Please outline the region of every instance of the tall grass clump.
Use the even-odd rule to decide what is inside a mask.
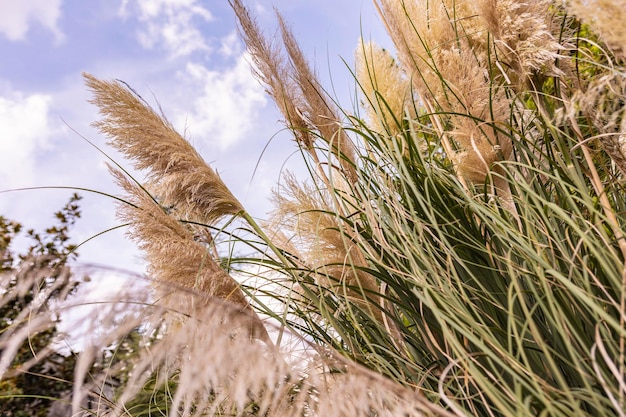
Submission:
[[[309,170],[307,179],[287,172],[274,192],[275,211],[265,223],[254,219],[217,175],[171,124],[124,84],[85,76],[103,117],[96,125],[111,144],[148,175],[145,182],[136,181],[115,167],[111,171],[126,194],[119,213],[150,264],[151,297],[123,330],[139,329],[144,341],[111,372],[123,369],[120,388],[106,399],[106,413],[113,415],[199,415],[380,416],[384,415],[531,416],[626,415],[626,261],[624,177],[626,173],[626,40],[621,22],[626,21],[624,0],[589,1],[511,0],[373,0],[395,48],[395,55],[367,39],[358,42],[353,73],[360,106],[344,109],[326,92],[280,13],[276,38],[267,38],[241,0],[230,0],[256,74],[274,100]],[[83,380],[91,358],[83,354]],[[75,384],[75,398],[86,394]]]

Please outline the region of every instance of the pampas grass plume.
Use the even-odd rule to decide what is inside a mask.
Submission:
[[[364,42],[361,38],[356,51],[356,74],[357,80],[365,96],[364,105],[366,109],[368,118],[374,129],[379,132],[388,131],[391,136],[397,135],[402,129],[403,120],[407,117],[414,120],[417,116],[415,103],[413,102],[411,81],[403,72],[401,68],[389,52],[373,42]]]
[[[97,105],[104,119],[93,124],[103,133],[110,138],[109,143],[134,162],[135,168],[148,171],[148,188],[155,193],[163,205],[176,209],[180,217],[199,223],[212,224],[226,215],[236,215],[243,211],[242,206],[212,168],[208,166],[192,145],[176,132],[170,123],[151,109],[134,93],[117,81],[110,82],[100,80],[89,74],[85,74],[86,83],[95,95],[91,102]]]

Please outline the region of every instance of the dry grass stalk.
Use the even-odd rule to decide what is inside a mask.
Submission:
[[[110,138],[110,144],[132,161],[137,169],[148,171],[148,186],[165,206],[175,209],[181,218],[205,224],[212,224],[222,217],[228,215],[236,215],[244,209],[214,170],[208,166],[191,144],[178,134],[167,120],[157,114],[141,100],[138,96],[118,82],[101,81],[90,75],[85,74],[87,85],[93,92],[95,96],[92,102],[98,106],[105,119],[93,125]]]
[[[254,64],[253,68],[256,76],[266,87],[267,92],[271,96],[281,112],[287,125],[293,132],[297,141],[302,147],[310,152],[314,151],[314,138],[310,131],[311,127],[303,117],[299,108],[303,105],[297,91],[297,86],[290,76],[290,70],[287,63],[280,50],[264,37],[257,23],[248,10],[240,0],[233,0],[231,4],[239,21],[239,33],[247,47]]]
[[[206,246],[194,240],[193,234],[178,220],[167,214],[162,207],[155,202],[153,198],[138,186],[132,183],[119,171],[110,169],[119,185],[126,191],[128,204],[120,205],[118,214],[123,221],[131,224],[130,236],[144,253],[149,264],[148,273],[157,283],[163,296],[172,289],[172,285],[161,285],[167,283],[174,284],[221,299],[239,306],[242,310],[255,315],[238,282],[225,272],[211,254]],[[267,332],[258,317],[251,335],[268,341]],[[193,310],[196,306],[184,303]],[[165,302],[172,303],[165,297]]]
[[[308,63],[293,34],[280,14],[277,15],[284,45],[288,53],[293,71],[292,76],[301,91],[304,106],[303,110],[313,126],[318,130],[321,139],[327,143],[331,150],[333,156],[337,158],[342,174],[352,182],[356,182],[356,158],[354,144],[343,129],[338,110],[325,92]]]

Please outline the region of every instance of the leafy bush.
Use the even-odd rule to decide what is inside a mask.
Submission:
[[[13,240],[22,230],[22,224],[0,217],[0,270],[2,281],[2,301],[0,305],[0,367],[4,378],[0,381],[0,408],[5,416],[23,417],[32,416],[47,416],[54,400],[59,399],[71,392],[76,357],[74,351],[64,355],[49,348],[59,342],[62,336],[58,330],[59,317],[54,312],[52,304],[61,302],[75,292],[79,282],[73,279],[70,270],[65,266],[68,260],[75,256],[75,246],[69,243],[69,230],[81,214],[77,203],[81,199],[76,193],[62,209],[54,214],[59,224],[39,233],[31,229],[25,231],[34,243],[21,254],[16,255],[12,247]]]

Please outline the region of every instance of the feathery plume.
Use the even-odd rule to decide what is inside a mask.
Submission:
[[[337,158],[343,174],[352,182],[356,181],[356,160],[354,144],[342,128],[338,109],[332,102],[322,87],[315,74],[310,67],[292,32],[288,27],[281,15],[277,13],[280,28],[284,45],[288,53],[293,71],[291,75],[301,92],[305,115],[320,134],[320,138],[329,145],[333,155]]]
[[[118,215],[122,220],[131,224],[129,235],[146,255],[149,264],[148,271],[149,275],[154,278],[162,293],[166,295],[172,289],[166,283],[174,284],[212,296],[242,307],[242,311],[254,314],[238,282],[225,272],[211,255],[208,248],[195,240],[192,233],[179,221],[166,213],[162,207],[156,203],[154,199],[136,184],[130,182],[120,171],[109,168],[119,186],[126,191],[128,204],[119,205]],[[254,324],[253,334],[267,340],[267,334],[259,318]]]
[[[590,81],[588,85],[577,91],[572,95],[571,100],[566,101],[566,105],[570,118],[580,111],[588,118],[599,133],[598,139],[603,148],[611,158],[622,174],[626,176],[626,106],[623,101],[626,96],[626,74],[615,70],[604,74]]]
[[[450,156],[455,163],[458,171],[466,180],[482,183],[495,162],[508,159],[512,151],[511,140],[499,131],[506,130],[509,123],[511,101],[505,97],[503,89],[490,83],[485,77],[482,63],[471,50],[464,48],[462,49],[442,50],[437,53],[438,64],[446,83],[443,92],[447,98],[436,101],[448,115],[450,125],[449,134],[459,148]]]
[[[231,329],[237,325],[231,306],[214,303],[197,303],[203,306],[177,328],[170,329],[147,345],[141,345],[133,357],[122,364],[129,367],[128,380],[119,397],[111,399],[112,409],[106,416],[124,416],[126,411],[146,404],[136,401],[152,385],[154,390],[167,389],[164,403],[156,404],[159,392],[147,392],[157,411],[167,410],[177,415],[193,416],[222,415],[250,415],[266,415],[277,416],[316,415],[328,417],[381,415],[432,416],[448,417],[452,415],[440,406],[431,403],[411,387],[404,386],[322,348],[305,350],[297,367],[289,365],[282,355],[276,355],[265,347]],[[140,325],[147,329],[159,329],[177,313],[158,306],[143,306],[135,317],[129,317],[124,324],[124,330],[128,331]],[[104,335],[101,345],[109,342],[108,335]],[[84,363],[94,358],[84,357]],[[125,333],[117,333],[121,340]],[[86,385],[81,391],[88,391]]]
[[[105,417],[124,416],[143,410],[189,416],[224,415],[247,415],[254,409],[254,414],[275,416],[314,415],[334,417],[345,416],[391,415],[452,417],[448,411],[430,402],[411,387],[405,386],[323,348],[309,346],[307,341],[300,339],[301,343],[307,345],[297,365],[290,364],[284,356],[250,338],[239,330],[247,320],[237,306],[196,293],[173,293],[172,305],[183,306],[191,303],[199,306],[191,313],[147,302],[146,287],[141,286],[132,291],[122,291],[111,299],[103,300],[101,308],[89,310],[86,316],[82,301],[73,299],[62,307],[64,311],[75,319],[78,326],[87,326],[91,331],[88,345],[78,353],[73,381],[57,381],[72,383],[74,388],[58,401],[57,415],[92,415]],[[40,297],[34,297],[19,318],[0,335],[0,368],[14,359],[16,346],[26,344],[32,335],[53,325],[53,316]],[[0,303],[7,303],[24,296],[23,292],[41,288],[41,282],[49,279],[51,270],[33,262],[23,261],[15,272],[0,272],[0,283],[14,278],[9,274],[18,274],[19,283],[0,295]],[[43,297],[49,296],[52,291],[68,294],[73,286],[66,268]],[[42,363],[55,347],[48,345],[34,351],[32,361],[13,372],[28,372],[28,366]],[[122,346],[134,337],[138,338],[129,351],[122,353]],[[116,352],[102,364],[103,351]],[[121,380],[123,384],[118,391],[116,386]]]
[[[49,303],[52,298],[59,303],[65,301],[75,286],[70,269],[66,267],[50,267],[49,258],[44,256],[32,257],[21,260],[15,270],[0,271],[0,308],[15,302],[16,307],[29,298],[28,293],[32,292],[32,300],[13,318],[1,318],[6,321],[0,334],[0,382],[10,373],[22,373],[26,372],[39,361],[43,360],[54,351],[53,346],[43,346],[41,350],[32,352],[33,357],[15,368],[11,368],[12,363],[19,351],[20,346],[29,341],[34,334],[51,330],[57,323],[58,312],[51,309]],[[12,280],[16,285],[8,285]],[[45,286],[44,282],[53,282]]]
[[[434,2],[417,1],[413,2],[382,0],[376,0],[376,4],[394,42],[398,48],[401,64],[411,75],[415,89],[427,108],[431,109],[432,117],[444,131],[439,132],[442,137],[450,137],[457,146],[451,147],[444,142],[444,149],[448,156],[455,164],[458,173],[464,178],[481,184],[495,162],[508,159],[512,150],[510,139],[499,133],[499,129],[509,125],[510,100],[506,98],[504,92],[485,70],[490,59],[487,51],[474,48],[479,31],[475,10],[470,2],[450,2],[446,0]]]
[[[356,53],[356,77],[366,99],[364,103],[369,121],[378,132],[388,131],[393,137],[401,132],[404,118],[408,116],[411,120],[417,118],[416,109],[413,101],[411,83],[410,79],[404,74],[401,68],[388,51],[372,42],[364,42],[360,38]]]
[[[555,65],[562,47],[555,37],[552,31],[551,11],[552,1],[548,0],[480,0],[475,3],[481,26],[490,34],[497,51],[494,57],[495,61],[505,77],[520,91],[536,76],[559,76],[564,73]]]
[[[119,205],[119,217],[132,225],[130,236],[146,254],[147,259],[150,263],[149,274],[158,281],[175,283],[187,288],[193,289],[228,300],[240,305],[246,306],[247,302],[236,282],[226,275],[214,261],[205,247],[193,239],[193,235],[180,222],[169,215],[143,190],[128,180],[120,171],[109,168],[119,186],[126,191],[128,204]]]
[[[231,4],[238,19],[238,30],[249,52],[254,64],[253,69],[256,77],[266,86],[266,90],[273,99],[285,119],[286,124],[293,132],[297,142],[311,153],[315,139],[311,133],[311,126],[303,117],[300,108],[304,106],[298,94],[298,88],[290,76],[290,70],[286,61],[282,54],[280,49],[272,45],[263,35],[257,23],[248,10],[240,0],[232,0]]]
[[[84,74],[87,85],[96,96],[90,101],[98,107],[104,119],[93,125],[110,138],[109,143],[133,161],[135,168],[148,171],[148,186],[165,206],[175,208],[181,217],[200,223],[212,224],[225,215],[236,215],[244,209],[212,168],[208,166],[191,144],[178,134],[169,122],[157,114],[136,95],[117,81],[111,82],[102,81],[88,74]]]
[[[626,59],[626,26],[624,23],[626,20],[626,0],[567,0],[565,3],[566,8],[593,28],[594,32],[599,34],[616,55],[622,59]]]
[[[421,97],[425,99],[439,101],[442,97],[441,85],[447,74],[444,68],[439,68],[435,54],[440,50],[448,50],[456,47],[460,36],[455,27],[456,22],[460,20],[466,22],[471,20],[471,13],[467,12],[463,13],[462,7],[467,2],[461,2],[452,6],[452,10],[448,10],[447,3],[443,0],[434,2],[412,1],[375,0],[376,5],[398,51],[398,55],[401,63],[408,73]]]
[[[265,38],[248,10],[240,0],[232,0],[231,4],[239,21],[239,32],[255,64],[255,74],[260,81],[266,85],[267,91],[273,98],[284,117],[287,124],[293,132],[297,142],[301,146],[319,163],[314,143],[318,137],[326,142],[338,162],[343,174],[355,181],[356,177],[354,145],[342,128],[337,109],[325,93],[307,62],[294,37],[279,14],[277,14],[284,47],[289,59],[284,58],[281,48],[275,47]]]
[[[285,228],[293,235],[291,241],[294,246],[298,248],[298,252],[306,266],[316,273],[318,285],[341,294],[346,294],[354,300],[363,300],[363,291],[374,299],[377,288],[376,279],[359,269],[368,265],[364,257],[356,243],[351,237],[346,223],[340,221],[332,208],[330,197],[321,190],[297,182],[293,176],[287,175],[282,192],[274,192],[276,210],[272,214],[275,226]]]

